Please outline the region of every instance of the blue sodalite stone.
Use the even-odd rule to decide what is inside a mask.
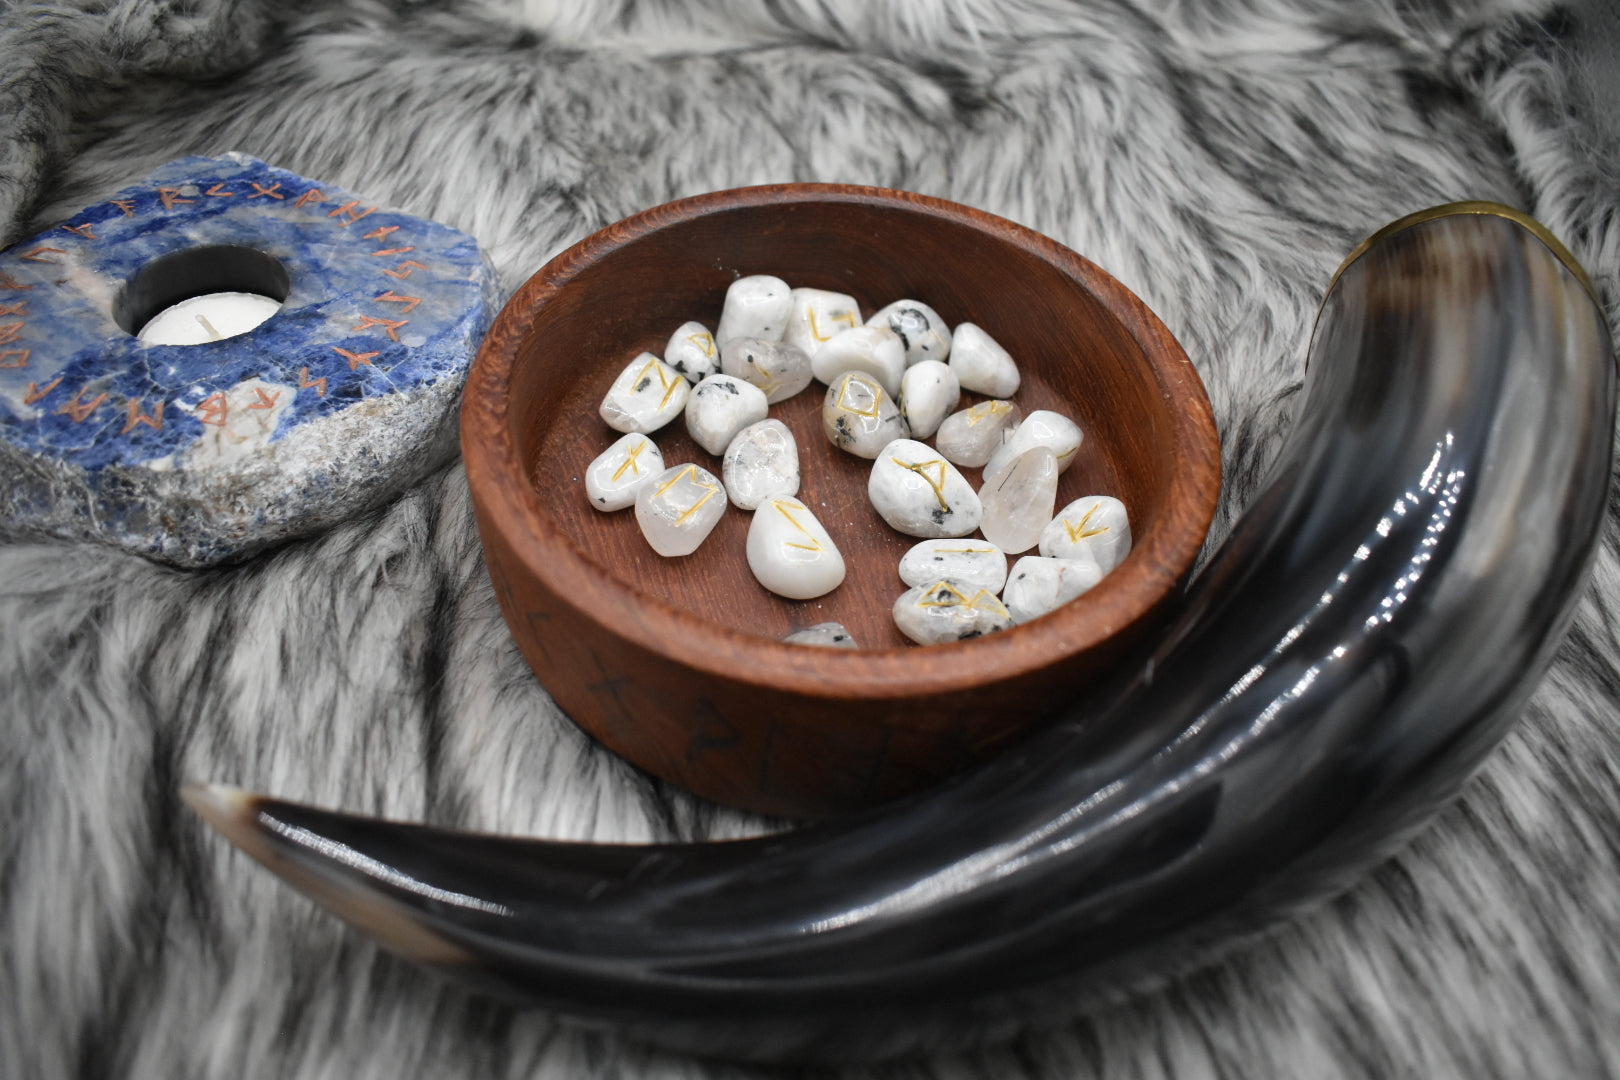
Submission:
[[[139,184],[0,254],[0,527],[11,534],[99,539],[171,564],[199,566],[240,558],[285,538],[314,531],[374,506],[420,478],[454,453],[456,408],[465,373],[500,302],[495,275],[472,238],[449,227],[376,206],[363,198],[238,154],[173,161]],[[185,296],[218,291],[285,293],[282,309],[247,334],[199,346],[146,345],[134,335],[147,316]]]

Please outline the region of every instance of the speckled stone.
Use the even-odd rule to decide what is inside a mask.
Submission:
[[[1095,559],[1104,575],[1118,566],[1131,551],[1132,537],[1126,506],[1119,499],[1102,495],[1088,495],[1075,500],[1060,510],[1041,534],[1038,550],[1042,556],[1061,558],[1078,558],[1089,556]]]
[[[671,336],[665,347],[663,361],[686,378],[688,382],[695,385],[719,370],[719,353],[712,334],[701,322],[690,321],[681,325]]]
[[[1049,613],[1077,598],[1095,586],[1105,574],[1089,553],[1082,552],[1080,557],[1071,559],[1026,556],[1019,559],[1012,567],[1003,594],[1004,604],[1015,622],[1024,623]]]
[[[922,586],[941,580],[950,580],[964,587],[981,588],[998,595],[1005,585],[1008,571],[1007,557],[999,548],[986,540],[941,538],[922,541],[907,551],[898,564],[899,577],[909,586]]]
[[[983,402],[950,415],[941,423],[936,434],[935,443],[941,455],[954,464],[963,467],[980,467],[985,465],[1021,422],[1021,411],[1016,404],[1002,399]]]
[[[624,435],[590,463],[585,472],[585,486],[588,499],[593,509],[603,512],[617,511],[633,505],[640,488],[655,479],[665,468],[661,451],[651,439],[639,432]]]
[[[875,313],[866,324],[870,326],[886,326],[901,337],[905,352],[905,361],[909,366],[925,360],[948,360],[953,344],[952,332],[937,312],[927,304],[914,300],[900,300],[892,303]]]
[[[907,590],[893,605],[892,614],[897,627],[914,642],[925,645],[938,644],[969,639],[1010,628],[1014,620],[1000,600],[986,589],[967,587],[946,579]]]
[[[500,301],[496,279],[472,237],[238,154],[171,162],[138,183],[0,254],[0,528],[13,535],[47,535],[103,541],[172,564],[197,567],[244,557],[286,538],[312,532],[374,507],[441,464],[455,451],[456,407],[466,370]],[[240,336],[192,346],[145,345],[136,338],[137,323],[169,304],[200,292],[285,290],[285,303],[267,322]],[[137,272],[166,256],[195,267],[209,246],[252,249],[215,255],[233,265],[281,266],[280,285],[223,281],[210,271],[201,287],[165,297],[179,279],[170,261],[142,276]]]
[[[790,429],[778,419],[766,418],[745,428],[732,439],[723,456],[722,475],[730,502],[742,509],[752,511],[770,496],[796,496],[802,480],[796,441]]]
[[[785,643],[808,646],[848,649],[859,649],[858,644],[848,630],[840,622],[830,621],[814,625],[790,634],[782,639]]]
[[[721,370],[726,374],[749,382],[766,392],[768,404],[776,404],[801,392],[812,380],[812,371],[809,357],[796,347],[788,343],[748,337],[737,337],[727,340],[721,348]]]
[[[898,406],[873,376],[864,372],[846,372],[832,383],[824,396],[822,413],[823,431],[834,445],[858,457],[873,459],[892,441],[906,438],[909,432]]]
[[[914,440],[898,439],[885,446],[876,458],[868,482],[868,495],[875,509],[890,526],[906,534],[922,538],[963,537],[977,530],[983,514],[980,499],[964,476],[926,444]]]
[[[684,414],[687,431],[695,441],[711,454],[721,455],[736,435],[745,428],[766,418],[768,410],[766,394],[757,387],[743,380],[724,374],[714,374],[705,378],[692,389]]]

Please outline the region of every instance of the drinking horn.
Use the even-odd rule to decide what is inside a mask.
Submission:
[[[1139,658],[1106,703],[1075,702],[1061,720],[957,781],[860,816],[744,841],[613,846],[475,835],[334,813],[212,785],[188,788],[189,802],[230,840],[327,908],[407,958],[579,1020],[702,1054],[778,1060],[872,1058],[993,1037],[1056,1009],[1068,1013],[1190,966],[1344,884],[1451,796],[1505,732],[1552,657],[1571,614],[1604,517],[1613,439],[1614,364],[1607,326],[1579,265],[1542,227],[1508,207],[1473,203],[1436,208],[1393,223],[1356,251],[1331,283],[1315,328],[1294,427],[1260,493],[1190,591],[1165,637]]]

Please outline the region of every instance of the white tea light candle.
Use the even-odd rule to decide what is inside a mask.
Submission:
[[[153,316],[140,330],[137,336],[141,342],[151,345],[196,345],[222,340],[249,332],[267,320],[282,307],[282,302],[271,297],[245,292],[218,292],[193,297],[179,302]]]

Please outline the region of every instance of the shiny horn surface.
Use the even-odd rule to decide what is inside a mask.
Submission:
[[[1340,270],[1319,314],[1295,425],[1263,489],[1192,590],[1170,632],[1110,702],[1075,702],[1070,717],[958,781],[863,816],[742,842],[646,846],[579,844],[472,835],[344,815],[209,786],[187,789],[192,804],[238,845],[326,907],[397,951],[459,978],[649,1040],[699,1053],[773,1060],[870,1058],[995,1036],[1056,1005],[1068,1010],[1207,959],[1215,949],[1346,883],[1457,790],[1506,731],[1554,653],[1583,583],[1605,508],[1614,424],[1614,362],[1606,323],[1569,254],[1515,211],[1468,204],[1416,214],[1378,235]]]

